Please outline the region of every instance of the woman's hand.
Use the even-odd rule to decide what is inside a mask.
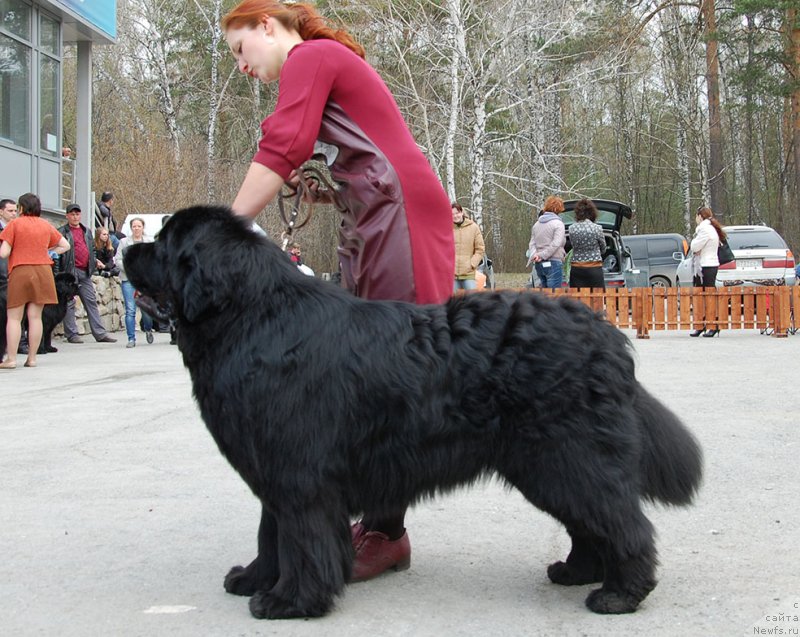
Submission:
[[[263,165],[253,162],[248,171],[237,195],[232,205],[233,213],[253,220],[279,192],[283,184],[283,180],[277,173]]]
[[[55,253],[59,255],[63,254],[71,249],[70,245],[67,239],[62,236],[59,242],[56,247],[52,248]]]
[[[304,191],[303,202],[308,204],[321,203],[328,204],[333,203],[333,199],[327,189],[321,190],[318,180],[311,178],[306,178],[305,183],[306,188]],[[295,169],[290,174],[286,183],[289,187],[293,188],[296,193],[300,184],[300,177]]]

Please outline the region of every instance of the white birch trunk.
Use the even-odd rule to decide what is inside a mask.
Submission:
[[[452,45],[450,69],[450,108],[445,145],[445,159],[446,189],[451,201],[456,201],[457,197],[455,182],[455,142],[459,124],[461,90],[460,73],[463,61],[466,57],[466,41],[462,16],[462,9],[460,0],[448,0],[447,4],[449,19],[449,25]]]
[[[483,218],[483,193],[485,181],[486,127],[487,120],[485,96],[476,92],[473,114],[474,118],[470,162],[472,167],[471,184],[471,198],[473,218],[483,232],[484,227]]]

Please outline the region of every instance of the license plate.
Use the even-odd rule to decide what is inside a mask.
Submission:
[[[739,270],[749,270],[762,269],[762,259],[736,259],[736,268]]]

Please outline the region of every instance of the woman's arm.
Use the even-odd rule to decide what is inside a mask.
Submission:
[[[0,258],[7,258],[11,253],[11,245],[6,241],[4,239],[0,245]]]
[[[59,243],[52,250],[57,254],[62,254],[70,250],[70,245],[67,239],[62,236],[59,241]]]
[[[124,265],[124,252],[130,242],[129,237],[125,237],[119,243],[115,254],[113,260],[114,265],[123,273],[125,272]]]
[[[473,270],[475,270],[480,264],[485,254],[485,243],[480,230],[476,225],[476,229],[473,244],[473,254],[470,261]]]
[[[607,247],[604,233],[602,228],[599,224],[595,224],[595,229],[597,241],[601,256],[605,253]]]
[[[530,265],[535,259],[536,253],[535,240],[535,236],[534,234],[535,222],[533,226],[532,225],[531,236],[528,247],[527,256],[529,257],[527,262],[526,267]]]
[[[279,192],[284,182],[282,178],[276,172],[260,163],[252,162],[236,196],[232,206],[234,213],[252,220],[261,212],[268,203],[272,201]]]
[[[690,246],[692,252],[696,254],[702,250],[710,238],[707,231],[709,227],[713,230],[709,223],[708,227],[704,226],[698,227],[696,234],[692,240]]]
[[[554,220],[549,223],[556,224],[552,238],[549,244],[541,251],[537,255],[543,262],[551,259],[552,255],[556,253],[559,249],[564,247],[566,240],[565,227],[563,223]]]

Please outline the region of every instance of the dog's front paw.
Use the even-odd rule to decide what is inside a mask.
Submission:
[[[242,566],[233,566],[224,579],[224,587],[227,592],[235,595],[246,596],[253,596],[258,589],[258,586],[248,569]]]
[[[291,601],[285,600],[267,591],[258,591],[250,598],[249,607],[252,615],[258,619],[285,619],[307,617],[320,617],[327,613],[328,608],[327,604],[313,604],[303,607]]]
[[[602,582],[604,578],[602,567],[598,570],[591,567],[584,569],[575,568],[569,564],[561,561],[559,561],[550,565],[547,570],[547,574],[549,578],[553,583],[565,586],[571,586]]]

